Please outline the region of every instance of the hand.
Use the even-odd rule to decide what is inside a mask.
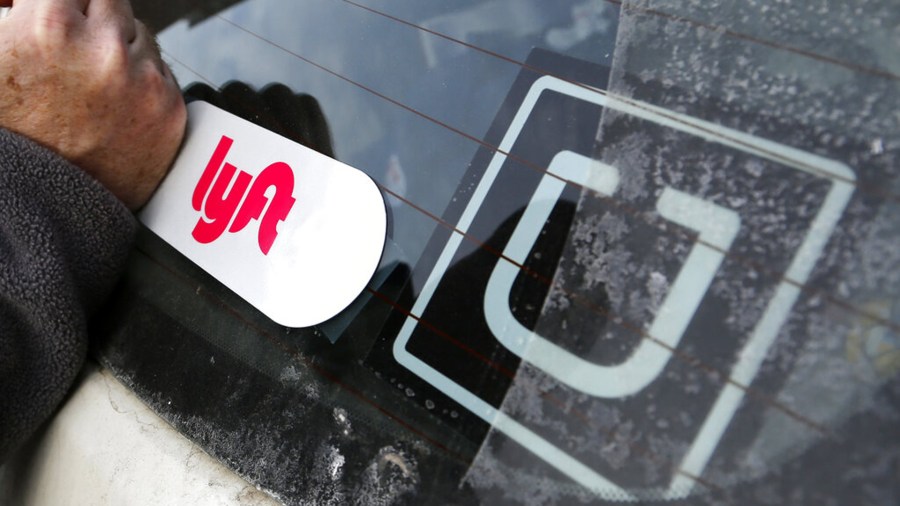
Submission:
[[[135,20],[128,0],[0,0],[0,7],[12,7],[6,17],[0,20],[0,126],[24,135],[54,150],[96,178],[132,210],[138,209],[147,201],[171,165],[183,139],[186,117],[185,106],[178,86],[168,67],[162,62],[157,45],[146,27]]]

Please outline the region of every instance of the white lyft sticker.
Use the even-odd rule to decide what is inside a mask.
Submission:
[[[184,144],[169,174],[139,216],[144,225],[278,324],[290,327],[308,327],[329,319],[348,306],[365,287],[379,263],[386,235],[386,209],[377,185],[362,172],[204,102],[194,102],[188,105],[188,123]]]

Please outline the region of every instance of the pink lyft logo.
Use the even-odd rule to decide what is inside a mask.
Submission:
[[[247,226],[252,219],[259,219],[258,244],[263,254],[267,255],[276,239],[278,222],[286,219],[295,202],[292,195],[294,187],[294,174],[290,166],[283,162],[275,162],[267,167],[253,180],[252,176],[224,160],[233,143],[233,139],[223,135],[212,155],[193,193],[192,202],[194,209],[203,212],[191,235],[199,242],[205,244],[216,241],[226,229],[232,233],[238,232]],[[265,196],[268,189],[274,186],[276,190],[271,198]],[[259,218],[265,209],[265,214]]]

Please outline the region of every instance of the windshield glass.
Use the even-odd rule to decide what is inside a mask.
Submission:
[[[632,503],[890,504],[898,501],[900,361],[898,124],[900,69],[900,10],[891,1],[781,2],[591,0],[422,2],[369,0],[283,2],[260,0],[218,2],[197,0],[172,5],[135,1],[135,10],[160,32],[161,51],[191,99],[206,100],[364,171],[379,185],[389,211],[388,241],[378,270],[362,295],[342,314],[314,328],[288,329],[275,324],[145,229],[117,295],[97,325],[97,356],[161,415],[218,459],[287,503],[361,504]]]

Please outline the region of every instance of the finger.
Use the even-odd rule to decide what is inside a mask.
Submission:
[[[130,43],[134,41],[137,34],[137,30],[133,11],[130,2],[126,0],[87,0],[87,9],[85,13],[91,23],[111,24],[112,27],[116,29],[126,42]]]
[[[0,7],[6,8],[6,18],[31,19],[53,20],[56,25],[60,27],[73,28],[83,22],[85,18],[85,13],[91,0],[0,0]]]
[[[162,60],[159,46],[155,38],[148,28],[140,20],[135,20],[136,31],[136,35],[129,47],[129,52],[134,61],[138,61],[149,60],[165,77],[166,73],[164,69],[165,65]]]
[[[23,0],[0,0],[0,7],[5,5],[13,7],[24,4],[44,4],[49,6],[64,7],[70,8],[76,10],[80,13],[85,14],[91,1],[92,0],[66,0],[62,1],[56,0],[31,0],[23,2]]]
[[[86,13],[89,17],[93,15],[111,15],[134,20],[134,16],[131,4],[128,0],[74,0],[88,4]]]

